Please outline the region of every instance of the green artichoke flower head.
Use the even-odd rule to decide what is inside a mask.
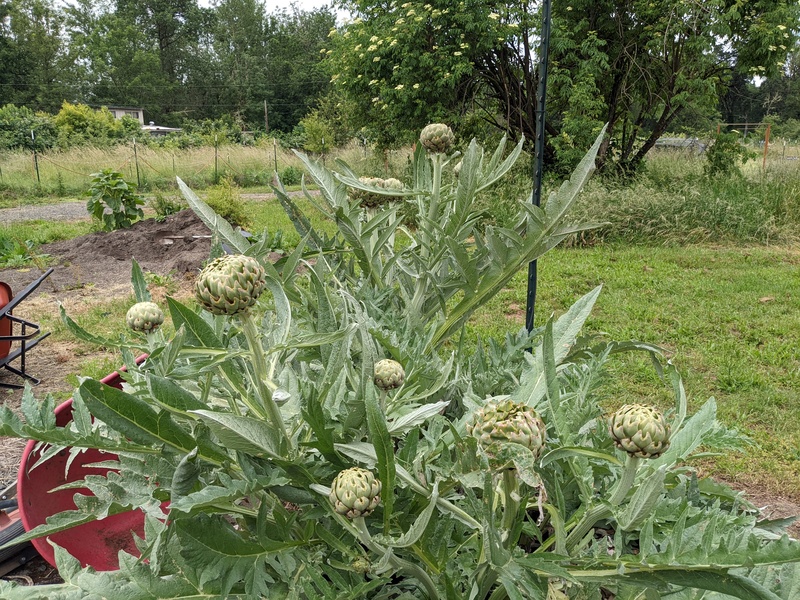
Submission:
[[[349,518],[365,517],[372,513],[379,504],[382,484],[370,471],[357,467],[341,471],[332,482],[329,498],[336,512]]]
[[[164,314],[158,305],[152,302],[140,302],[135,304],[127,311],[126,318],[127,326],[134,331],[148,333],[155,331],[164,321]]]
[[[420,135],[420,140],[424,148],[433,153],[448,153],[452,148],[455,141],[455,137],[452,130],[448,125],[439,123],[430,124],[423,128]]]
[[[384,197],[378,194],[359,189],[352,189],[350,193],[352,199],[357,200],[362,207],[367,208],[376,208],[386,201]],[[358,181],[370,187],[383,187],[384,179],[376,177],[361,176]]]
[[[670,436],[671,428],[661,413],[653,407],[640,404],[624,405],[612,415],[609,420],[610,435],[614,439],[616,446],[631,455],[643,458],[657,458],[667,450],[670,444]]]
[[[403,383],[405,378],[405,373],[402,365],[397,361],[390,359],[382,359],[375,364],[374,371],[374,383],[381,390],[386,391],[400,387]]]
[[[266,286],[266,274],[264,269],[255,258],[243,255],[225,255],[214,260],[202,270],[195,284],[195,297],[203,307],[214,314],[221,315],[233,315],[244,312],[254,305]]]
[[[534,409],[526,405],[515,402],[509,399],[490,399],[485,405],[476,411],[472,419],[466,424],[467,432],[478,439],[480,445],[491,454],[491,446],[497,442],[503,442],[520,444],[530,449],[537,459],[541,453],[546,440],[546,426]]]

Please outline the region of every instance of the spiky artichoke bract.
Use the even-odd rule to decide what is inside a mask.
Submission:
[[[656,458],[665,452],[670,444],[670,426],[660,412],[653,407],[640,404],[624,405],[610,417],[609,424],[610,434],[618,447],[633,456],[644,458]]]
[[[445,124],[438,123],[434,124],[430,124],[423,128],[420,135],[420,140],[423,146],[429,151],[433,153],[448,153],[452,148],[455,141],[455,137],[450,127]]]
[[[503,442],[520,444],[530,449],[537,458],[541,453],[546,440],[546,428],[544,423],[533,408],[513,401],[509,399],[491,400],[485,405],[477,410],[473,418],[466,425],[468,433],[477,438],[481,446],[489,451],[495,442]]]
[[[329,498],[336,512],[349,518],[365,517],[372,513],[379,504],[382,484],[370,471],[358,467],[354,467],[340,472],[332,482]]]
[[[222,315],[234,315],[245,311],[255,304],[266,285],[266,274],[264,269],[255,258],[243,255],[227,255],[215,259],[202,270],[195,284],[195,296],[204,308],[215,314]]]
[[[135,331],[140,332],[149,333],[156,330],[164,321],[165,315],[158,305],[152,302],[140,302],[131,306],[126,315],[126,323],[129,328]]]
[[[386,391],[400,387],[403,383],[405,378],[405,373],[402,365],[397,361],[390,359],[382,359],[375,364],[374,371],[374,382],[376,386],[382,390]]]

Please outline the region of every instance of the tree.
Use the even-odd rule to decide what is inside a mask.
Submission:
[[[551,82],[548,93],[548,131],[550,148],[565,169],[571,165],[606,121],[610,124],[608,136],[600,150],[597,162],[612,164],[625,171],[634,171],[658,138],[687,110],[702,112],[715,105],[734,72],[768,75],[778,70],[794,40],[798,22],[798,5],[790,0],[765,0],[744,5],[727,0],[691,4],[677,0],[577,0],[553,6],[553,32],[550,53]],[[330,63],[337,86],[358,102],[366,118],[390,126],[393,138],[400,138],[399,124],[417,127],[421,121],[462,114],[468,107],[513,138],[534,138],[539,26],[538,6],[528,2],[460,2],[457,6],[443,0],[427,2],[381,2],[354,0],[346,4],[359,18],[334,37]]]
[[[25,104],[39,110],[56,111],[61,104],[63,98],[72,96],[69,85],[71,64],[67,57],[62,33],[63,21],[60,12],[56,10],[51,0],[17,0],[0,4],[0,104],[14,103],[20,105]]]

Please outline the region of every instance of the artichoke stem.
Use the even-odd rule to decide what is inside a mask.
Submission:
[[[403,572],[416,579],[424,589],[429,599],[434,600],[439,598],[438,590],[429,576],[420,566],[401,559],[392,553],[389,558],[389,563],[396,569]],[[358,532],[359,540],[370,550],[382,556],[386,554],[386,549],[373,540],[367,528],[365,521],[363,517],[356,517],[352,521]]]
[[[502,474],[503,479],[502,486],[504,497],[504,509],[502,526],[508,537],[507,542],[508,547],[513,546],[515,542],[511,538],[511,531],[513,528],[519,508],[519,485],[515,470],[511,469],[505,469]]]
[[[641,458],[637,456],[628,453],[624,468],[622,478],[618,481],[617,485],[612,494],[610,501],[611,506],[617,506],[624,500],[628,492],[633,485]]]
[[[586,511],[581,519],[575,527],[569,534],[566,539],[566,552],[571,552],[578,543],[583,539],[599,520],[610,517],[613,513],[607,504],[601,504],[590,508]]]
[[[257,327],[253,318],[248,310],[240,314],[243,330],[253,358],[254,376],[255,382],[262,405],[266,412],[266,416],[281,438],[281,452],[285,453],[291,446],[290,440],[285,427],[282,415],[264,379],[268,372],[267,363]]]
[[[622,476],[615,486],[608,504],[597,505],[587,510],[576,526],[566,538],[567,551],[571,551],[586,535],[599,520],[609,518],[613,513],[610,507],[619,505],[626,497],[628,492],[633,485],[640,461],[639,457],[628,454]]]

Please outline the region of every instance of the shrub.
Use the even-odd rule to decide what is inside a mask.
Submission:
[[[282,183],[289,186],[298,185],[301,183],[303,174],[302,170],[290,165],[281,170],[279,175]]]
[[[64,102],[60,111],[53,119],[58,131],[58,142],[60,146],[65,147],[90,143],[94,145],[101,145],[129,138],[139,132],[139,125],[138,121],[129,117],[119,120],[115,119],[107,108],[93,109],[87,105]]]
[[[167,196],[157,191],[150,202],[150,207],[156,212],[156,221],[163,221],[166,217],[176,213],[188,207],[179,197]]]
[[[51,117],[44,113],[37,113],[26,107],[19,107],[9,104],[0,108],[0,149],[34,149],[41,150],[53,147],[56,143],[56,128]],[[34,133],[33,140],[30,134]]]
[[[90,198],[87,203],[87,210],[94,220],[100,224],[102,228],[109,231],[129,227],[137,220],[143,218],[144,214],[141,208],[144,202],[135,192],[135,184],[127,182],[121,173],[110,169],[106,169],[92,175],[92,180],[87,194]]]
[[[733,174],[740,174],[739,165],[750,159],[753,155],[740,141],[738,131],[717,134],[706,151],[706,160],[705,171],[708,177],[712,177],[720,175],[725,176]]]
[[[244,203],[241,198],[238,189],[232,179],[226,177],[217,185],[210,187],[207,192],[206,203],[219,215],[235,226],[245,228],[249,226],[250,222]]]

